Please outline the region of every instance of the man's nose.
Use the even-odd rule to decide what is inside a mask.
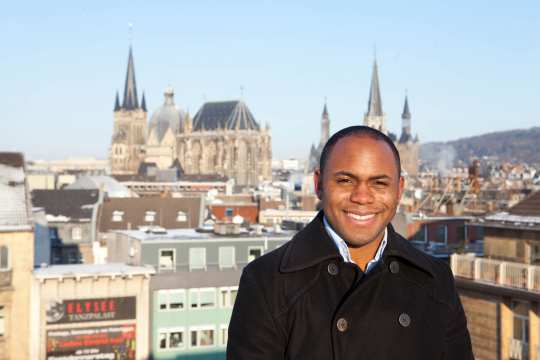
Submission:
[[[372,191],[368,185],[368,184],[361,182],[360,181],[354,188],[350,195],[350,201],[356,203],[361,204],[372,203],[374,199]]]

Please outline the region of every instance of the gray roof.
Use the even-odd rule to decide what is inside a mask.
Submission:
[[[383,116],[382,103],[379,85],[378,68],[376,59],[373,64],[373,68],[372,75],[370,90],[367,115],[370,116]]]
[[[56,190],[49,190],[37,189],[32,191],[32,203],[34,207],[44,208],[46,214],[56,216],[64,216],[74,220],[82,220],[91,219],[93,210],[91,205],[95,205],[99,199],[99,190],[72,190],[68,189]]]
[[[208,102],[204,104],[194,117],[193,122],[193,130],[196,131],[223,129],[233,130],[237,129],[242,130],[258,130],[261,128],[246,105],[243,101],[225,101],[223,102]]]
[[[30,211],[27,195],[25,182],[24,159],[22,153],[13,153],[5,152],[0,154],[0,230],[12,230],[25,229],[31,226]]]
[[[66,189],[81,189],[94,190],[92,189],[102,190],[106,192],[108,196],[112,198],[137,197],[137,195],[130,190],[126,186],[122,184],[112,177],[108,176],[96,176],[84,175],[79,177],[75,182],[67,186]]]
[[[188,228],[184,229],[169,229],[164,233],[154,233],[141,230],[118,230],[114,232],[123,234],[134,239],[140,240],[144,242],[199,241],[229,241],[233,240],[244,241],[251,239],[266,239],[270,240],[277,239],[281,239],[286,240],[291,239],[296,232],[292,231],[283,231],[280,233],[264,233],[260,234],[248,233],[244,233],[236,235],[221,235],[210,232],[199,232],[192,228]]]
[[[56,265],[38,268],[33,271],[35,277],[39,279],[62,278],[76,278],[100,276],[144,275],[148,276],[156,273],[155,270],[149,266],[133,266],[120,263],[110,263],[108,264],[84,264],[62,265]]]
[[[155,129],[157,132],[158,141],[161,142],[167,130],[171,128],[174,134],[180,133],[182,129],[182,125],[185,115],[181,109],[174,104],[174,91],[170,87],[165,90],[164,94],[165,100],[163,105],[154,112],[151,118],[149,126],[149,133]]]

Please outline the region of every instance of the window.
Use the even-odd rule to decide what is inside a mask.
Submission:
[[[190,270],[195,270],[206,269],[206,248],[190,248],[189,251],[189,266]]]
[[[144,221],[147,222],[154,222],[155,220],[156,212],[154,211],[146,211],[145,214]]]
[[[187,215],[186,213],[182,211],[178,211],[176,221],[179,222],[187,222]]]
[[[173,270],[175,267],[175,250],[173,249],[160,249],[159,252],[159,270]]]
[[[234,268],[236,264],[235,259],[235,249],[232,245],[227,247],[219,247],[219,265],[220,269],[229,268]]]
[[[228,326],[226,325],[221,325],[220,328],[220,346],[224,347],[227,346],[228,336]]]
[[[527,343],[529,342],[529,308],[528,303],[524,302],[513,301],[511,305],[513,313],[513,338],[522,342]]]
[[[425,224],[423,224],[413,236],[412,239],[412,241],[422,242],[426,242],[427,240],[427,228]]]
[[[191,347],[209,347],[215,345],[215,329],[212,326],[204,327],[190,328],[191,343],[190,341]]]
[[[263,247],[261,246],[257,246],[255,247],[248,247],[248,262],[250,262],[263,255]]]
[[[226,208],[225,212],[225,216],[228,217],[233,217],[233,208]]]
[[[224,287],[219,289],[219,303],[221,308],[226,308],[233,307],[236,299],[238,288],[236,287]]]
[[[158,347],[160,350],[175,349],[181,349],[185,347],[185,343],[184,328],[174,328],[172,329],[159,329],[158,336]]]
[[[119,211],[115,210],[114,212],[113,210],[112,221],[115,222],[121,222],[123,221],[123,217],[124,213],[123,211]]]
[[[0,338],[4,337],[5,333],[5,307],[1,305],[0,306]]]
[[[216,288],[201,288],[199,289],[190,289],[189,294],[190,308],[214,308],[216,305]]]
[[[436,236],[435,240],[436,242],[445,243],[446,245],[447,239],[447,226],[445,225],[438,225],[436,229]]]
[[[173,289],[171,290],[159,290],[157,293],[157,301],[159,310],[183,310],[186,305],[186,293],[184,289]]]
[[[73,227],[71,236],[73,240],[81,240],[82,238],[82,231],[80,227]]]
[[[0,246],[0,270],[4,270],[9,268],[9,252],[7,246]]]

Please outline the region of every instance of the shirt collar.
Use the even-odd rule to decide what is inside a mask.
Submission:
[[[325,215],[323,218],[324,227],[330,237],[334,242],[340,254],[345,262],[353,263],[347,244],[334,230],[328,222]],[[366,266],[365,273],[369,272],[377,263],[381,258],[387,243],[387,230],[385,227],[383,238],[375,254],[374,258],[369,261]]]

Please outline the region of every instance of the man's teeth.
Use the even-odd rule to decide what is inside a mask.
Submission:
[[[359,215],[351,213],[347,213],[348,216],[356,220],[361,221],[365,221],[370,219],[374,217],[375,215],[376,214],[360,215]]]

